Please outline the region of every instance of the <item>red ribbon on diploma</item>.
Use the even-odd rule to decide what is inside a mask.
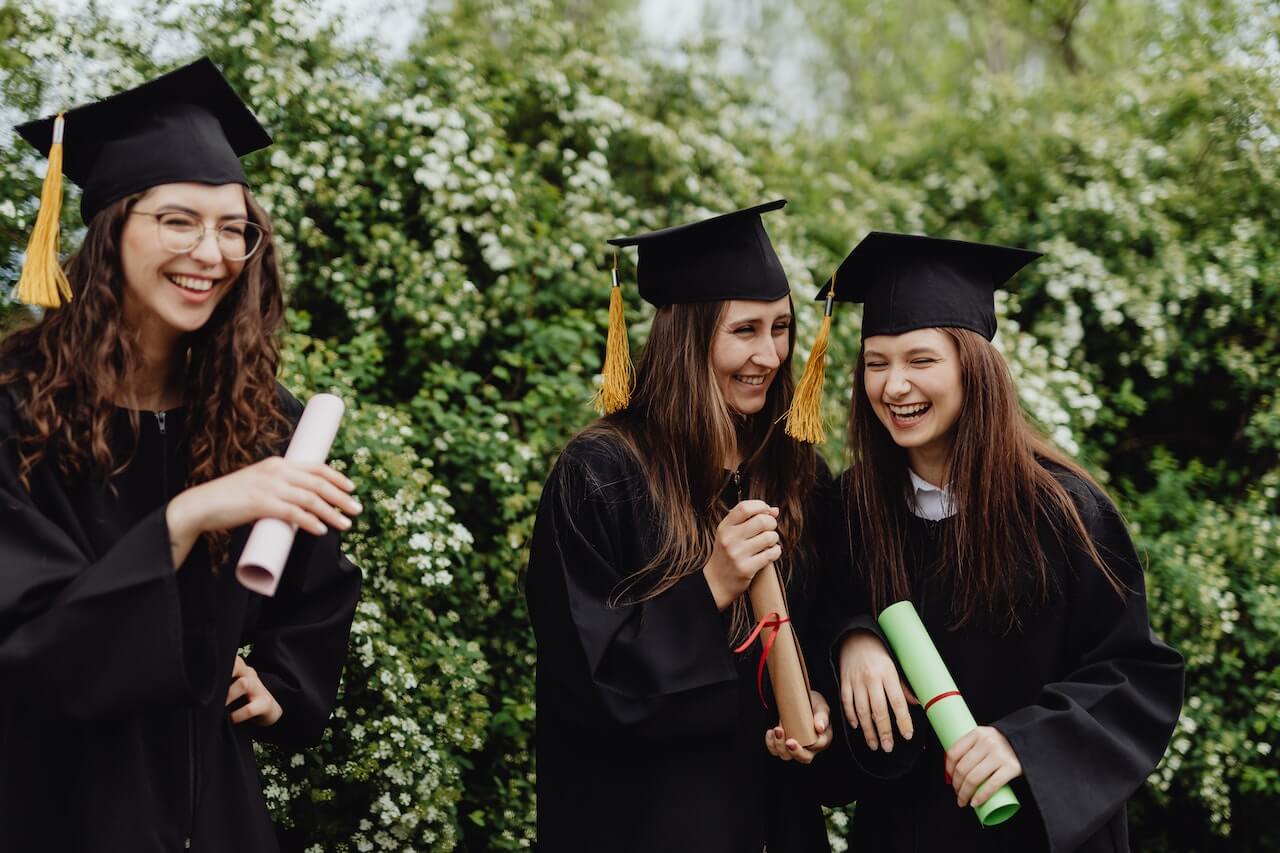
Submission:
[[[927,713],[930,707],[931,707],[939,701],[945,698],[962,695],[957,691],[949,691],[936,695],[925,704],[923,710]]]
[[[741,645],[734,649],[734,653],[741,654],[747,651],[751,645],[764,629],[771,629],[769,635],[763,640],[763,648],[757,671],[757,689],[763,705],[766,709],[769,707],[763,693],[762,681],[767,659],[782,625],[790,621],[789,617],[781,617],[779,613],[774,611],[765,615],[757,622],[747,638]]]

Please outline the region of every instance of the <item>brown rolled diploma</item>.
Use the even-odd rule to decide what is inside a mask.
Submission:
[[[805,748],[817,743],[818,735],[814,729],[809,680],[803,656],[791,621],[785,621],[779,627],[767,660],[767,665],[781,724],[787,738],[793,738]],[[769,613],[776,613],[781,619],[789,616],[783,587],[774,564],[770,563],[754,577],[748,591],[749,597],[757,620],[766,618]],[[772,630],[767,628],[761,631],[759,639],[763,646]]]

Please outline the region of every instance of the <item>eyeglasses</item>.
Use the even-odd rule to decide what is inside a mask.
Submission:
[[[156,213],[131,209],[128,213],[149,216],[155,219],[160,243],[167,251],[177,254],[185,254],[196,249],[203,241],[207,230],[203,221],[188,214],[173,211]],[[225,259],[233,261],[246,260],[254,254],[263,241],[264,228],[247,220],[229,220],[217,226],[216,235],[218,248]]]

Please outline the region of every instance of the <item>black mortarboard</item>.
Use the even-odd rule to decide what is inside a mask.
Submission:
[[[98,212],[123,197],[164,183],[193,182],[210,184],[247,183],[239,158],[271,144],[271,138],[210,59],[204,58],[124,92],[64,112],[62,172],[82,189],[81,214],[86,223]],[[19,125],[16,132],[47,156],[53,144],[56,116]]]
[[[835,301],[863,303],[862,337],[897,334],[921,328],[950,327],[970,329],[992,340],[996,330],[994,291],[1042,253],[1024,249],[898,233],[872,232],[857,245],[838,268],[833,280],[836,284]],[[830,281],[816,295],[819,300],[825,299],[834,282]]]
[[[637,279],[641,297],[656,306],[735,300],[774,301],[790,295],[790,287],[759,214],[783,208],[787,200],[780,199],[698,221],[638,235],[607,240],[616,247],[638,246]],[[602,382],[596,397],[596,407],[605,415],[627,407],[635,374],[630,360],[615,251],[606,352],[602,370]]]
[[[790,294],[789,284],[759,214],[779,209],[787,203],[783,198],[767,203],[702,220],[635,236],[615,238],[607,241],[614,246],[638,246],[637,281],[641,297],[655,306],[729,300],[751,300],[774,301]]]
[[[861,337],[899,334],[921,328],[950,327],[970,329],[992,340],[996,330],[994,291],[1042,253],[1018,248],[888,232],[871,232],[854,248],[815,297],[827,301],[826,312],[787,417],[786,433],[801,441],[820,443],[825,435],[820,412],[822,385],[833,301],[864,303]]]
[[[29,304],[55,308],[72,298],[71,288],[57,255],[63,174],[82,187],[81,214],[86,223],[107,206],[128,195],[165,183],[194,182],[215,185],[247,182],[238,157],[271,144],[271,138],[211,61],[205,58],[154,79],[135,88],[51,117],[19,125],[15,130],[49,159],[40,204],[16,290],[18,299]]]

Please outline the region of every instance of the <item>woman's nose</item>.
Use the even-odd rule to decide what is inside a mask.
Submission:
[[[911,385],[904,370],[891,370],[886,383],[886,392],[891,396],[898,397],[905,396],[910,393]]]
[[[772,340],[768,340],[764,344],[757,348],[752,357],[753,362],[762,367],[769,369],[776,369],[780,364],[780,359],[775,346]]]
[[[216,229],[206,228],[199,241],[189,253],[193,259],[210,266],[220,263],[223,259],[222,252],[218,240],[218,233]]]

